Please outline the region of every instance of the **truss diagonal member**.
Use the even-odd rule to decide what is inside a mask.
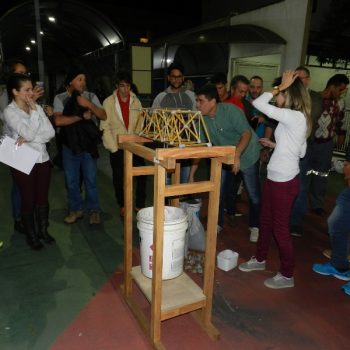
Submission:
[[[210,142],[209,136],[205,124],[204,120],[200,112],[196,111],[172,109],[143,109],[143,125],[142,123],[143,128],[140,134],[143,136],[166,143],[179,146],[186,144],[187,145],[195,145],[204,144],[201,139],[203,135]]]

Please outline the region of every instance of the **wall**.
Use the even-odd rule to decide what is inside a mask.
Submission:
[[[265,44],[264,46],[258,45],[249,45],[249,50],[247,50],[247,46],[231,44],[230,53],[230,58],[235,57],[244,57],[263,54],[262,50],[272,50],[268,53],[281,53],[281,70],[298,66],[303,59],[304,52],[307,44],[308,36],[304,34],[308,31],[308,24],[310,20],[311,11],[309,11],[310,0],[286,0],[275,4],[268,6],[240,15],[235,16],[231,18],[231,25],[248,24],[260,26],[270,30],[281,36],[287,43],[284,47]]]

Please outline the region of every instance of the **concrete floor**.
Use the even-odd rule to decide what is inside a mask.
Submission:
[[[50,195],[50,231],[58,243],[37,253],[28,248],[22,235],[13,231],[10,209],[10,199],[11,180],[8,168],[0,166],[1,189],[0,206],[0,240],[4,240],[4,246],[0,251],[0,350],[83,349],[100,350],[117,349],[151,349],[150,344],[121,297],[119,287],[122,282],[121,266],[123,257],[122,222],[118,215],[119,209],[115,203],[107,154],[102,149],[98,177],[103,224],[98,227],[90,227],[86,218],[71,226],[65,225],[62,220],[66,212],[66,196],[62,171],[54,167]],[[263,280],[276,272],[278,268],[278,254],[275,246],[271,249],[266,271],[260,272],[244,273],[236,269],[226,272],[216,269],[213,312],[213,322],[222,334],[219,341],[211,341],[188,314],[163,322],[162,329],[162,340],[167,349],[311,349],[349,349],[350,298],[343,293],[340,287],[344,282],[331,277],[317,275],[310,270],[313,262],[323,262],[327,260],[322,254],[322,250],[329,247],[326,220],[309,214],[306,219],[306,234],[300,238],[293,238],[297,260],[295,275],[295,288],[284,290],[271,290],[263,286]],[[224,231],[218,236],[217,251],[229,248],[240,253],[239,262],[247,259],[254,254],[255,244],[248,242],[247,217],[243,216],[233,221],[227,220]],[[341,175],[332,173],[326,207],[330,213],[336,195],[342,187]],[[247,213],[246,199],[237,204],[243,213]],[[148,304],[140,294],[138,298],[145,311],[149,309]],[[201,285],[202,278],[201,274],[192,274],[193,279]],[[205,204],[201,213],[205,216]],[[135,229],[135,244],[137,240],[137,233]]]

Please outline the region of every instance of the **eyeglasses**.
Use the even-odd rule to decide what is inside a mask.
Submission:
[[[175,76],[176,75],[170,75],[170,78],[174,80],[179,80],[183,78],[183,75],[179,75]]]

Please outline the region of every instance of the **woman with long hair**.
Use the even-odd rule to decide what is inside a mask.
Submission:
[[[33,86],[30,77],[24,74],[14,73],[9,78],[7,84],[7,90],[9,98],[11,102],[4,111],[4,117],[7,129],[7,135],[17,140],[16,143],[20,146],[25,142],[40,153],[39,157],[29,175],[15,169],[11,169],[14,180],[19,187],[22,201],[22,220],[28,244],[33,250],[40,250],[43,246],[40,239],[49,244],[54,243],[56,240],[47,233],[49,207],[48,200],[48,196],[51,168],[48,153],[46,149],[46,144],[54,135],[54,130],[51,123],[42,108],[34,102]]]
[[[281,262],[279,271],[275,276],[264,281],[265,286],[271,288],[283,288],[294,287],[293,271],[295,263],[292,243],[289,231],[289,219],[293,203],[299,191],[299,161],[305,154],[307,145],[306,140],[312,129],[312,123],[310,114],[311,108],[311,102],[309,94],[298,77],[298,73],[288,69],[283,74],[279,84],[273,88],[271,92],[266,92],[254,100],[253,104],[256,108],[269,117],[278,121],[278,125],[275,131],[275,143],[265,139],[260,139],[263,145],[274,149],[272,156],[267,167],[267,178],[264,184],[260,221],[260,232],[255,255],[247,262],[240,264],[239,269],[243,271],[265,270],[266,259],[272,237],[274,237],[278,247]],[[274,96],[276,100],[276,107],[268,103]]]

